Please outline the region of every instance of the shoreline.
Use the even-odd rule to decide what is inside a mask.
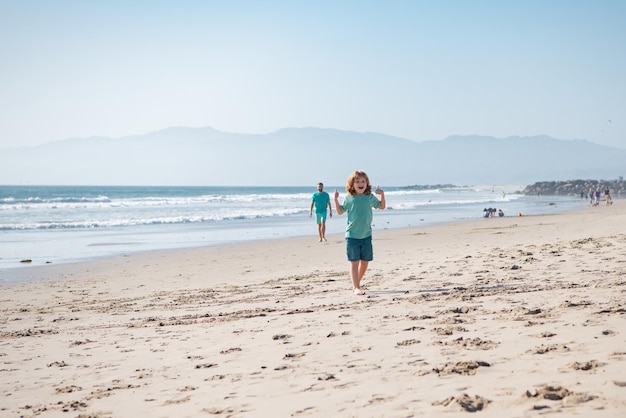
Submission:
[[[308,217],[297,218],[285,225],[278,223],[276,219],[260,227],[256,226],[253,220],[243,220],[241,225],[228,228],[218,233],[220,237],[216,240],[208,239],[212,229],[195,225],[172,226],[168,231],[150,230],[155,226],[148,226],[146,230],[129,235],[126,233],[115,239],[115,232],[102,231],[86,242],[84,235],[90,232],[79,231],[79,238],[53,236],[52,241],[56,242],[62,239],[71,239],[70,247],[74,255],[61,259],[57,259],[25,252],[23,256],[15,260],[10,265],[6,259],[0,268],[0,286],[20,281],[38,280],[30,276],[58,272],[69,266],[143,254],[199,249],[223,246],[244,244],[248,242],[256,243],[275,240],[306,238],[314,233],[314,225]],[[420,215],[411,217],[415,222],[402,223],[403,215],[391,210],[375,213],[374,222],[383,225],[390,225],[375,231],[397,230],[427,227],[462,222],[482,222],[482,213],[474,218],[448,219],[428,219],[424,224],[424,219],[420,219]],[[328,235],[343,235],[344,219],[338,218],[338,221],[332,220],[327,226]],[[584,209],[588,206],[573,206],[581,203],[575,198],[566,209],[560,209],[559,204],[554,204],[554,215]],[[168,234],[176,241],[168,246],[163,248],[161,241]],[[149,242],[155,233],[160,235],[155,244]],[[251,223],[249,229],[239,231],[246,223]],[[531,213],[523,216],[541,216],[541,213]],[[552,205],[549,199],[541,202],[545,205]],[[33,262],[23,263],[19,259],[29,259]],[[519,218],[510,214],[503,218]],[[94,249],[98,249],[96,253],[85,254]],[[185,240],[180,240],[180,236],[186,236]],[[244,234],[237,239],[237,233]],[[128,236],[135,237],[129,242]],[[39,246],[33,241],[30,245]],[[402,217],[395,218],[396,214]]]
[[[409,228],[374,230],[374,258],[363,281],[368,293],[364,298],[352,294],[343,234],[328,235],[328,242],[319,243],[314,235],[191,249],[160,250],[55,267],[60,271],[41,280],[3,285],[0,359],[3,365],[0,414],[46,417],[65,412],[103,417],[136,415],[193,417],[202,415],[259,416],[271,411],[273,416],[460,416],[476,411],[489,416],[530,417],[553,413],[611,418],[626,413],[626,380],[623,375],[626,356],[626,310],[623,302],[626,248],[626,206],[622,200],[609,207],[580,209],[557,214],[470,220]]]

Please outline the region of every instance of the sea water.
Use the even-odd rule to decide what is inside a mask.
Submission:
[[[0,282],[10,279],[12,270],[28,266],[71,262],[141,251],[218,245],[227,243],[311,235],[312,240],[318,240],[315,216],[309,217],[311,198],[316,189],[315,185],[310,187],[135,187],[71,186],[0,186]],[[490,207],[504,210],[505,216],[557,213],[577,208],[586,203],[575,197],[527,196],[520,194],[523,186],[477,186],[471,187],[445,187],[422,190],[400,187],[384,187],[388,210],[374,212],[373,229],[415,227],[438,223],[482,218],[483,209]],[[327,235],[344,232],[346,217],[336,215],[327,221]],[[340,193],[340,202],[346,194],[342,186],[325,188],[332,198],[336,188]]]

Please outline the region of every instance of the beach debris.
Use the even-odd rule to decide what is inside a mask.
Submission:
[[[447,363],[441,367],[436,367],[431,370],[435,371],[439,376],[452,374],[469,375],[476,375],[476,370],[480,367],[490,367],[490,364],[488,362],[480,361],[464,361],[451,364],[453,363]]]
[[[466,338],[460,337],[452,341],[453,344],[461,346],[468,349],[473,348],[485,350],[495,349],[499,344],[491,340],[483,340],[479,337],[473,338]]]
[[[19,263],[32,263],[32,259],[23,259],[19,261],[21,262]]]
[[[242,349],[238,347],[233,347],[235,348],[228,348],[230,349],[220,351],[220,354],[228,354],[234,352],[238,352],[242,351]]]
[[[396,343],[396,348],[401,347],[408,346],[420,343],[422,341],[415,339],[409,339],[407,340],[401,341]]]
[[[599,367],[599,363],[598,363],[594,360],[593,360],[581,363],[579,362],[575,362],[569,365],[569,367],[575,370],[581,370],[585,371],[593,369]]]
[[[557,335],[556,334],[556,333],[548,331],[547,331],[534,335],[533,336],[533,337],[542,338],[549,338]]]
[[[461,397],[456,399],[456,402],[465,410],[469,412],[474,412],[483,410],[487,405],[490,401],[480,396],[476,395],[473,397],[468,396],[467,394],[463,394]]]
[[[590,401],[596,398],[594,396],[583,393],[572,392],[565,388],[560,386],[545,385],[532,391],[526,390],[526,397],[531,398],[538,398],[556,401],[562,401],[563,405],[572,405]]]
[[[218,365],[215,363],[205,363],[201,364],[197,364],[195,367],[196,369],[209,368],[215,367]]]
[[[295,359],[300,358],[305,356],[305,353],[287,353],[283,358],[283,360],[290,359]]]
[[[77,340],[71,343],[70,346],[76,346],[91,343],[95,342],[94,341],[87,339],[83,341],[81,340]]]
[[[53,334],[58,334],[58,331],[53,329],[34,329],[36,330],[30,329],[24,330],[14,331],[0,334],[4,338],[9,337],[13,338],[14,337],[26,337],[42,335]]]
[[[558,386],[545,385],[545,386],[538,388],[534,389],[532,392],[528,390],[526,392],[526,396],[530,398],[535,398],[537,397],[550,400],[561,400],[570,394],[571,392],[565,388]]]
[[[554,344],[546,346],[542,344],[541,346],[536,348],[532,350],[527,351],[534,354],[545,354],[549,352],[555,351],[560,352],[565,352],[571,350],[564,344]]]
[[[447,406],[454,402],[460,405],[465,411],[470,412],[475,412],[483,410],[491,401],[478,395],[472,397],[466,394],[460,395],[462,396],[456,397],[452,396],[440,401],[433,402],[432,405],[438,405]]]
[[[88,404],[84,402],[76,401],[72,401],[74,402],[67,403],[62,406],[61,411],[63,412],[67,412],[72,411],[81,410],[88,407]]]
[[[58,362],[60,361],[57,361],[47,364],[47,367],[66,367],[70,364],[68,364],[64,361]]]
[[[464,306],[460,307],[452,308],[450,311],[453,313],[462,314],[466,314],[473,310],[475,310],[475,308],[466,306]]]
[[[82,391],[82,387],[73,385],[69,385],[71,386],[60,387],[55,390],[57,394],[66,393],[70,393],[80,391]]]
[[[426,328],[424,327],[413,326],[402,330],[405,331],[416,331],[423,330]]]

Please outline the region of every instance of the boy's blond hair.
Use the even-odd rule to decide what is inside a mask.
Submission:
[[[366,179],[367,186],[364,192],[365,195],[370,195],[372,187],[370,183],[369,179],[367,175],[364,171],[355,170],[349,177],[347,181],[346,190],[350,195],[354,196],[357,193],[354,187],[354,183],[357,178],[362,177]]]

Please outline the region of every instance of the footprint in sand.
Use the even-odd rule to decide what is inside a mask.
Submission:
[[[580,393],[572,392],[567,389],[560,386],[554,386],[546,385],[541,387],[537,388],[532,391],[526,391],[526,396],[529,398],[536,398],[554,401],[561,401],[564,406],[577,404],[590,401],[596,397],[585,393]]]
[[[472,397],[466,394],[461,395],[463,396],[456,397],[452,396],[442,401],[437,401],[432,403],[432,405],[438,405],[447,406],[454,402],[460,405],[465,411],[470,412],[475,412],[483,410],[491,401],[478,395]]]
[[[571,364],[568,365],[569,368],[576,370],[586,371],[594,369],[601,366],[601,365],[594,360],[590,360],[592,361],[580,362],[575,362]]]
[[[564,344],[552,344],[554,345],[550,345],[546,346],[542,345],[541,346],[529,351],[530,353],[537,354],[545,354],[549,352],[555,351],[564,352],[569,351],[569,347],[568,347]]]
[[[480,367],[490,367],[490,364],[488,362],[480,361],[462,361],[464,362],[450,363],[446,363],[444,366],[431,369],[435,372],[440,376],[452,374],[469,375],[476,375],[476,370]]]
[[[61,361],[61,362],[56,361],[48,364],[47,363],[47,367],[66,367],[70,365],[65,362],[66,361]]]
[[[462,347],[468,349],[475,349],[488,350],[495,349],[499,344],[496,342],[489,340],[483,340],[478,337],[471,339],[460,337],[451,341],[443,342],[441,341],[437,344],[448,346],[453,345]]]
[[[236,348],[232,348],[225,350],[220,351],[220,354],[229,354],[233,352],[238,352],[242,351],[242,349],[238,347],[234,347]]]
[[[293,335],[285,334],[277,334],[272,337],[273,340],[280,341],[284,341],[282,342],[287,343],[290,341],[288,341],[292,336]]]
[[[412,339],[407,340],[401,341],[396,343],[396,348],[408,346],[420,343],[420,340]]]
[[[283,358],[284,360],[291,359],[297,359],[305,356],[305,353],[287,353]]]
[[[531,335],[532,337],[541,338],[549,338],[557,335],[558,334],[551,332],[548,331],[537,334]]]
[[[438,327],[432,330],[439,335],[446,336],[453,335],[455,331],[458,332],[467,332],[467,329],[463,327],[459,326],[455,327],[446,327],[444,328]]]
[[[197,364],[195,367],[196,369],[209,368],[215,367],[218,365],[215,363],[205,363],[201,364]]]
[[[80,391],[82,391],[82,387],[71,385],[72,386],[67,386],[60,388],[56,388],[56,393],[70,393]]]

